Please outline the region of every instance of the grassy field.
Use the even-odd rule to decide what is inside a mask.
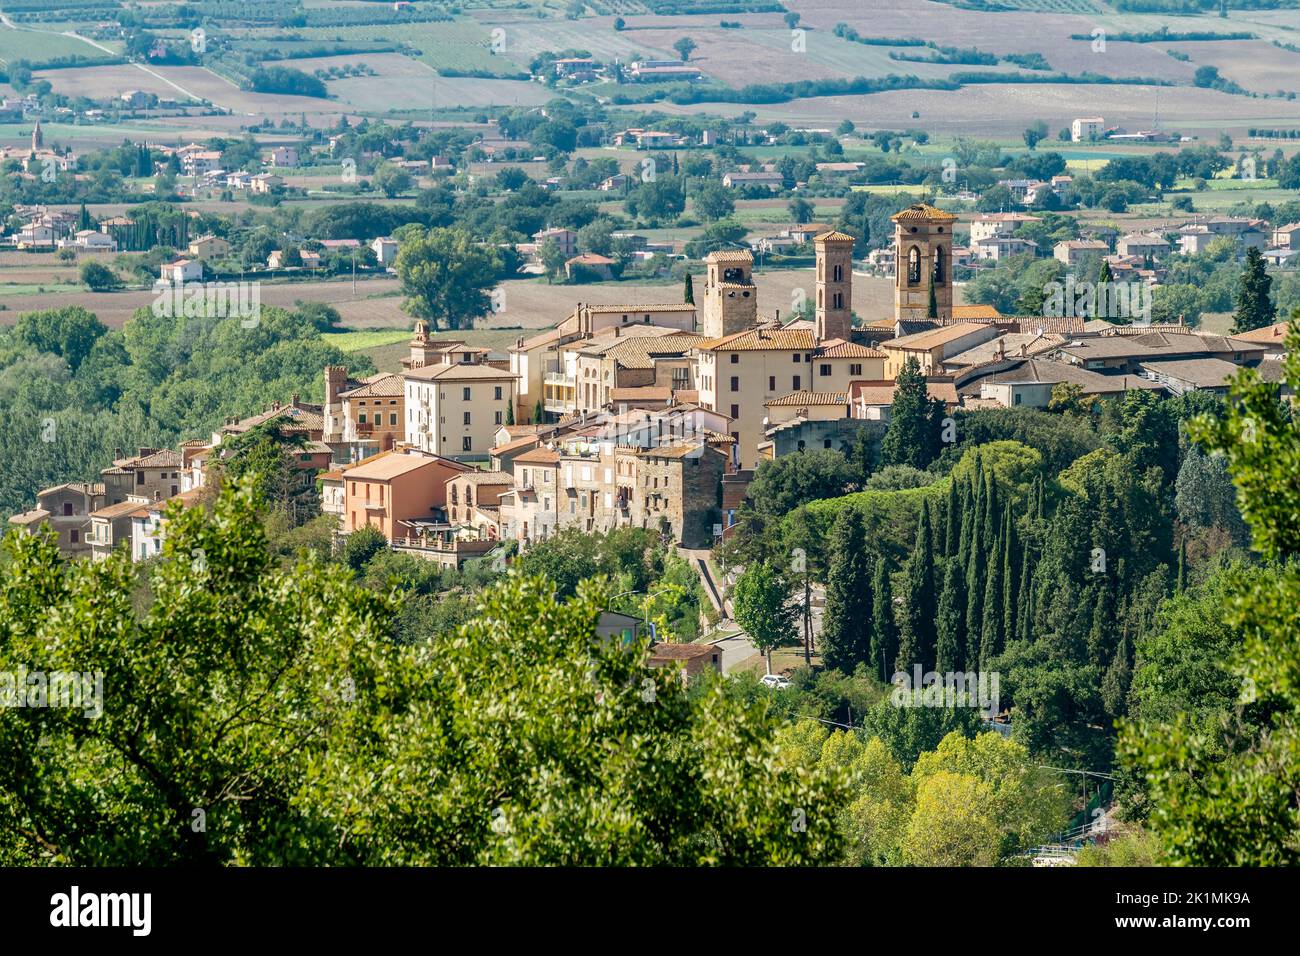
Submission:
[[[8,64],[21,58],[35,64],[47,62],[57,58],[80,57],[89,61],[104,60],[112,55],[82,40],[55,32],[24,28],[20,26],[16,29],[0,25],[0,65]],[[67,25],[60,25],[63,30]]]
[[[304,37],[311,39],[333,39],[339,36],[357,40],[381,40],[406,43],[420,51],[420,62],[434,69],[482,70],[503,75],[515,73],[520,69],[512,57],[503,58],[492,53],[492,37],[489,29],[472,20],[459,20],[454,22],[433,22],[339,28],[306,28],[299,31]],[[263,31],[251,31],[251,36]],[[507,50],[511,47],[507,36]]]

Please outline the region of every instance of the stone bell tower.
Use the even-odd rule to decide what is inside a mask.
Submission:
[[[814,237],[816,256],[816,292],[815,325],[818,340],[839,339],[850,340],[852,324],[852,254],[856,238],[844,233],[831,231]]]
[[[926,203],[917,203],[891,217],[895,225],[895,321],[935,319],[944,322],[950,321],[952,313],[952,228],[958,217]],[[933,291],[934,307],[931,315],[931,287]]]
[[[706,257],[707,272],[701,326],[702,335],[712,338],[718,338],[754,327],[757,323],[757,291],[752,278],[753,256],[747,251],[715,251]]]

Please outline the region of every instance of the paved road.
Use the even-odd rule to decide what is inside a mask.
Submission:
[[[721,668],[724,675],[730,674],[740,665],[758,653],[744,632],[738,631],[736,633],[719,641],[713,642],[722,652]]]

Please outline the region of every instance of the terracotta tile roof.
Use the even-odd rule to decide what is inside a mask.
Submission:
[[[966,305],[953,305],[951,312],[954,321],[967,321],[981,319],[997,319],[1002,318],[1002,314],[992,305],[980,304],[970,304]]]
[[[39,523],[50,517],[50,512],[43,509],[37,508],[17,514],[11,516],[7,521],[11,524],[24,527]]]
[[[897,222],[902,221],[923,220],[951,222],[957,220],[958,216],[925,203],[916,203],[892,216],[891,220]]]
[[[897,338],[882,343],[883,349],[930,349],[959,339],[966,335],[986,329],[989,325],[982,323],[960,323]]]
[[[847,392],[817,392],[802,390],[771,400],[764,403],[765,407],[815,406],[842,405],[847,403]]]
[[[705,644],[683,644],[657,643],[651,649],[649,660],[677,661],[701,658],[707,658],[720,653],[716,646]]]
[[[702,351],[714,351],[718,350],[735,351],[782,350],[797,351],[812,351],[814,344],[814,334],[811,329],[769,328],[750,329],[719,338],[700,342],[697,348]]]
[[[405,378],[426,381],[462,381],[515,379],[515,374],[510,371],[480,364],[458,363],[459,364],[428,366],[410,370],[402,373]]]
[[[618,342],[603,349],[604,356],[612,358],[620,365],[626,368],[653,368],[655,357],[675,357],[684,355],[697,346],[706,341],[705,337],[691,333],[674,333],[661,336],[631,338]]]
[[[398,452],[387,452],[368,461],[348,468],[345,473],[346,480],[389,480],[434,464],[439,464],[468,470],[469,466],[444,458]]]
[[[144,511],[147,504],[128,500],[102,508],[91,513],[92,518],[111,520],[140,511]]]
[[[378,397],[400,397],[404,395],[404,382],[402,376],[395,374],[388,374],[378,376],[362,385],[339,393],[342,398]]]
[[[707,254],[705,261],[718,262],[753,262],[753,254],[747,251],[718,250]]]
[[[888,357],[883,351],[840,339],[830,339],[823,342],[816,354],[820,357],[827,358],[875,358],[884,359]]]
[[[1286,336],[1289,326],[1289,322],[1280,322],[1272,325],[1231,336],[1231,339],[1255,343],[1280,344]]]
[[[560,456],[555,450],[542,447],[538,447],[515,458],[515,464],[553,465],[558,463]]]
[[[512,485],[514,480],[510,474],[497,471],[475,471],[453,476],[446,481],[449,483],[455,481],[463,481],[476,486],[481,485],[495,486],[500,485]]]
[[[105,494],[105,485],[101,482],[90,483],[86,482],[68,482],[37,491],[37,497],[45,496],[65,489],[88,495]]]
[[[832,230],[825,232],[814,237],[815,243],[823,243],[856,242],[856,237],[839,231]]]
[[[596,304],[584,305],[582,309],[595,313],[639,313],[696,311],[696,306],[690,303],[642,304]]]
[[[520,449],[531,448],[536,446],[540,440],[539,436],[533,435],[518,438],[494,447],[489,450],[489,455],[500,455],[507,454]]]
[[[703,449],[699,443],[685,443],[687,444],[663,445],[638,450],[634,453],[639,457],[650,458],[661,458],[678,460],[701,454]]]

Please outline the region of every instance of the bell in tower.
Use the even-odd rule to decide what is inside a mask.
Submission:
[[[707,271],[703,308],[702,333],[709,338],[719,338],[754,327],[757,323],[757,291],[752,278],[753,257],[748,251],[717,251],[708,255],[705,260]]]

